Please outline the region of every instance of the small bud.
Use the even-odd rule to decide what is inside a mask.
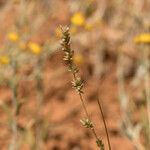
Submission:
[[[66,31],[68,32],[69,31],[69,27],[66,27]]]
[[[104,145],[102,141],[103,140],[97,139],[96,142],[98,147],[100,147],[100,150],[104,150]]]
[[[74,80],[73,79],[72,84],[73,88],[75,88],[77,92],[82,93],[83,93],[82,89],[83,87],[83,83],[81,79],[82,78],[78,78]]]
[[[78,68],[73,65],[69,65],[68,67],[68,71],[72,72],[74,74],[78,73],[79,70],[77,69]]]
[[[85,128],[89,128],[92,129],[93,127],[93,123],[88,119],[83,119],[79,121],[81,122],[81,123]]]

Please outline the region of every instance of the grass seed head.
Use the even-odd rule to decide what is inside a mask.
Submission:
[[[75,90],[79,93],[83,93],[82,88],[83,90],[83,80],[82,82],[81,78],[77,77],[79,78],[77,78],[72,81],[72,85]]]
[[[104,150],[104,145],[102,140],[98,139],[96,141],[98,147],[100,147],[100,150]]]
[[[92,129],[93,127],[93,123],[88,119],[83,119],[79,121],[81,122],[81,123],[85,128],[89,128]]]

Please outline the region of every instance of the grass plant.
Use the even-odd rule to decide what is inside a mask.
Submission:
[[[83,108],[85,113],[86,117],[85,119],[81,119],[80,121],[84,127],[90,129],[94,136],[96,140],[97,145],[100,149],[101,150],[105,150],[103,141],[98,137],[98,136],[93,123],[91,120],[89,113],[86,106],[85,101],[83,97],[83,89],[84,85],[82,80],[78,73],[79,71],[77,67],[75,65],[73,61],[73,58],[74,52],[71,48],[69,28],[67,27],[61,27],[62,33],[62,42],[61,40],[62,49],[64,52],[64,60],[68,68],[68,72],[69,70],[73,76],[72,87],[76,90],[78,94]],[[102,118],[104,125],[107,136],[108,143],[109,149],[110,150],[111,150],[110,142],[109,138],[106,124],[103,113],[101,105],[99,99],[97,99],[98,104],[100,111],[101,115],[102,113]]]

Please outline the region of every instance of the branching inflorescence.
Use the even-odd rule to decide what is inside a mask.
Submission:
[[[83,97],[83,82],[81,78],[78,74],[78,69],[73,62],[73,56],[74,52],[71,48],[70,43],[70,36],[69,29],[68,27],[62,28],[61,26],[62,34],[62,42],[61,40],[62,49],[64,52],[64,60],[67,66],[68,66],[68,70],[72,73],[73,77],[72,85],[73,87],[77,92],[79,96],[84,110],[86,115],[86,119],[83,119],[80,121],[84,127],[89,129],[91,130],[93,134],[96,139],[97,146],[101,149],[99,150],[104,150],[104,145],[102,140],[98,138],[98,137],[93,124],[91,120],[85,104]]]

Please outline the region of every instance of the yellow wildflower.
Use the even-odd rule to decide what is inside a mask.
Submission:
[[[93,27],[93,25],[89,23],[86,23],[84,27],[86,30],[91,31]]]
[[[138,35],[134,38],[134,42],[137,44],[141,44],[140,43],[146,44],[150,43],[150,34],[149,33],[145,33],[143,34]]]
[[[43,49],[39,46],[41,45],[37,45],[39,44],[33,42],[29,42],[28,45],[28,47],[32,53],[36,55],[40,55],[42,50]]]
[[[17,42],[19,39],[19,35],[15,32],[12,32],[8,33],[8,39],[13,42]]]
[[[8,56],[0,56],[0,64],[5,64],[3,65],[8,64],[9,64],[10,61]]]
[[[75,55],[73,59],[75,64],[78,65],[82,65],[84,63],[84,59],[82,55],[80,54],[76,54],[78,55]]]
[[[71,19],[71,23],[74,25],[79,26],[83,26],[85,23],[85,18],[83,14],[79,12],[78,12],[74,14]]]

